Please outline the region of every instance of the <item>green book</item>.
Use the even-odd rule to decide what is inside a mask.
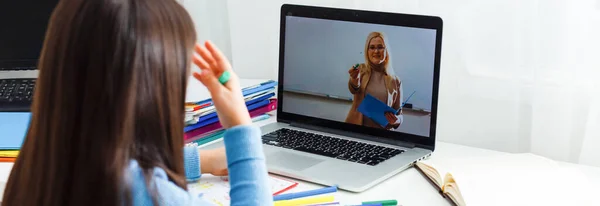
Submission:
[[[225,130],[224,130],[217,132],[208,136],[198,139],[192,142],[199,144],[197,145],[202,145],[213,141],[222,138],[224,136]]]

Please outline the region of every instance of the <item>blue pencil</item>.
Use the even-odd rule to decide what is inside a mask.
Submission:
[[[300,192],[295,193],[283,194],[277,195],[273,197],[273,200],[276,201],[284,200],[288,200],[305,197],[319,195],[328,193],[332,193],[337,191],[337,187],[336,186],[332,186],[330,187],[329,187],[318,189]]]
[[[416,92],[416,90],[412,92],[411,95],[410,94],[406,101],[403,102],[398,110],[396,110],[396,114],[397,114],[401,111],[404,106]]]
[[[412,92],[411,95],[410,94],[406,101],[402,103],[401,107],[403,107],[408,101],[416,92],[416,90]]]

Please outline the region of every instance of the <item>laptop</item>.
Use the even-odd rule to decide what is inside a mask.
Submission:
[[[442,33],[442,20],[437,17],[318,7],[285,4],[281,10],[277,122],[262,126],[264,151],[269,172],[324,185],[336,185],[341,189],[354,192],[361,192],[410,167],[415,163],[430,156],[435,147],[438,88]],[[358,70],[355,80],[351,80],[351,71]],[[213,148],[223,144],[215,142],[206,148]]]
[[[361,192],[398,173],[430,155],[435,149],[436,122],[442,33],[442,20],[438,17],[294,5],[283,5],[281,9],[278,99],[277,122],[262,127],[264,148],[269,172],[325,185],[336,185],[343,190]],[[351,78],[353,70],[358,70],[355,80]]]
[[[36,79],[38,75],[37,64],[45,36],[46,29],[52,12],[59,0],[52,0],[37,1],[30,0],[21,0],[17,1],[0,1],[0,27],[2,32],[0,32],[0,112],[28,112],[30,109]]]

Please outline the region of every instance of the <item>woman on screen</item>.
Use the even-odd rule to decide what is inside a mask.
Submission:
[[[382,32],[371,32],[367,37],[364,50],[365,58],[365,63],[353,65],[348,72],[349,74],[348,89],[353,95],[353,102],[345,122],[366,126],[391,130],[396,129],[400,126],[403,120],[401,107],[402,95],[402,84],[398,77],[394,75],[391,62],[390,50],[387,44],[387,40]],[[384,114],[388,124],[384,126],[363,115],[358,109],[363,100],[368,95],[369,95],[395,109],[398,113],[387,112]]]

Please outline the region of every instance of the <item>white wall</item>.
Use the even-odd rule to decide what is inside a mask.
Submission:
[[[200,44],[207,40],[210,40],[218,46],[225,56],[229,59],[233,59],[230,34],[229,17],[228,10],[226,1],[206,0],[176,0],[181,3],[191,16],[194,22],[197,35],[197,40]],[[197,97],[203,97],[208,94],[207,89],[200,82],[196,80],[190,75],[188,78],[188,84],[186,97],[186,101],[193,101],[197,100]],[[199,70],[196,66],[192,64],[192,70]]]
[[[400,4],[393,0],[385,1],[375,1],[378,3],[370,3],[370,0],[267,0],[263,1],[257,0],[227,0],[228,4],[231,36],[232,45],[236,45],[232,48],[232,54],[236,57],[233,61],[239,75],[248,78],[264,78],[277,79],[278,58],[279,50],[279,15],[281,5],[285,3],[348,8],[359,9],[380,10],[384,8],[396,7],[400,7]],[[410,6],[414,4],[407,1],[402,2],[409,2],[401,7]]]
[[[600,94],[599,76],[600,64],[600,0],[488,0],[484,1],[468,0],[378,0],[271,0],[267,1],[227,0],[229,16],[233,61],[235,69],[244,78],[277,78],[279,22],[279,9],[283,2],[383,11],[435,15],[442,17],[444,21],[438,123],[438,139],[444,141],[510,152],[531,152],[560,160],[586,163],[600,166],[598,147],[590,144],[599,142],[600,112],[595,105]]]
[[[217,45],[228,58],[232,60],[231,41],[230,34],[229,17],[227,1],[213,0],[178,0],[186,9],[191,16],[195,24],[198,42],[203,42],[206,40],[210,40]]]

